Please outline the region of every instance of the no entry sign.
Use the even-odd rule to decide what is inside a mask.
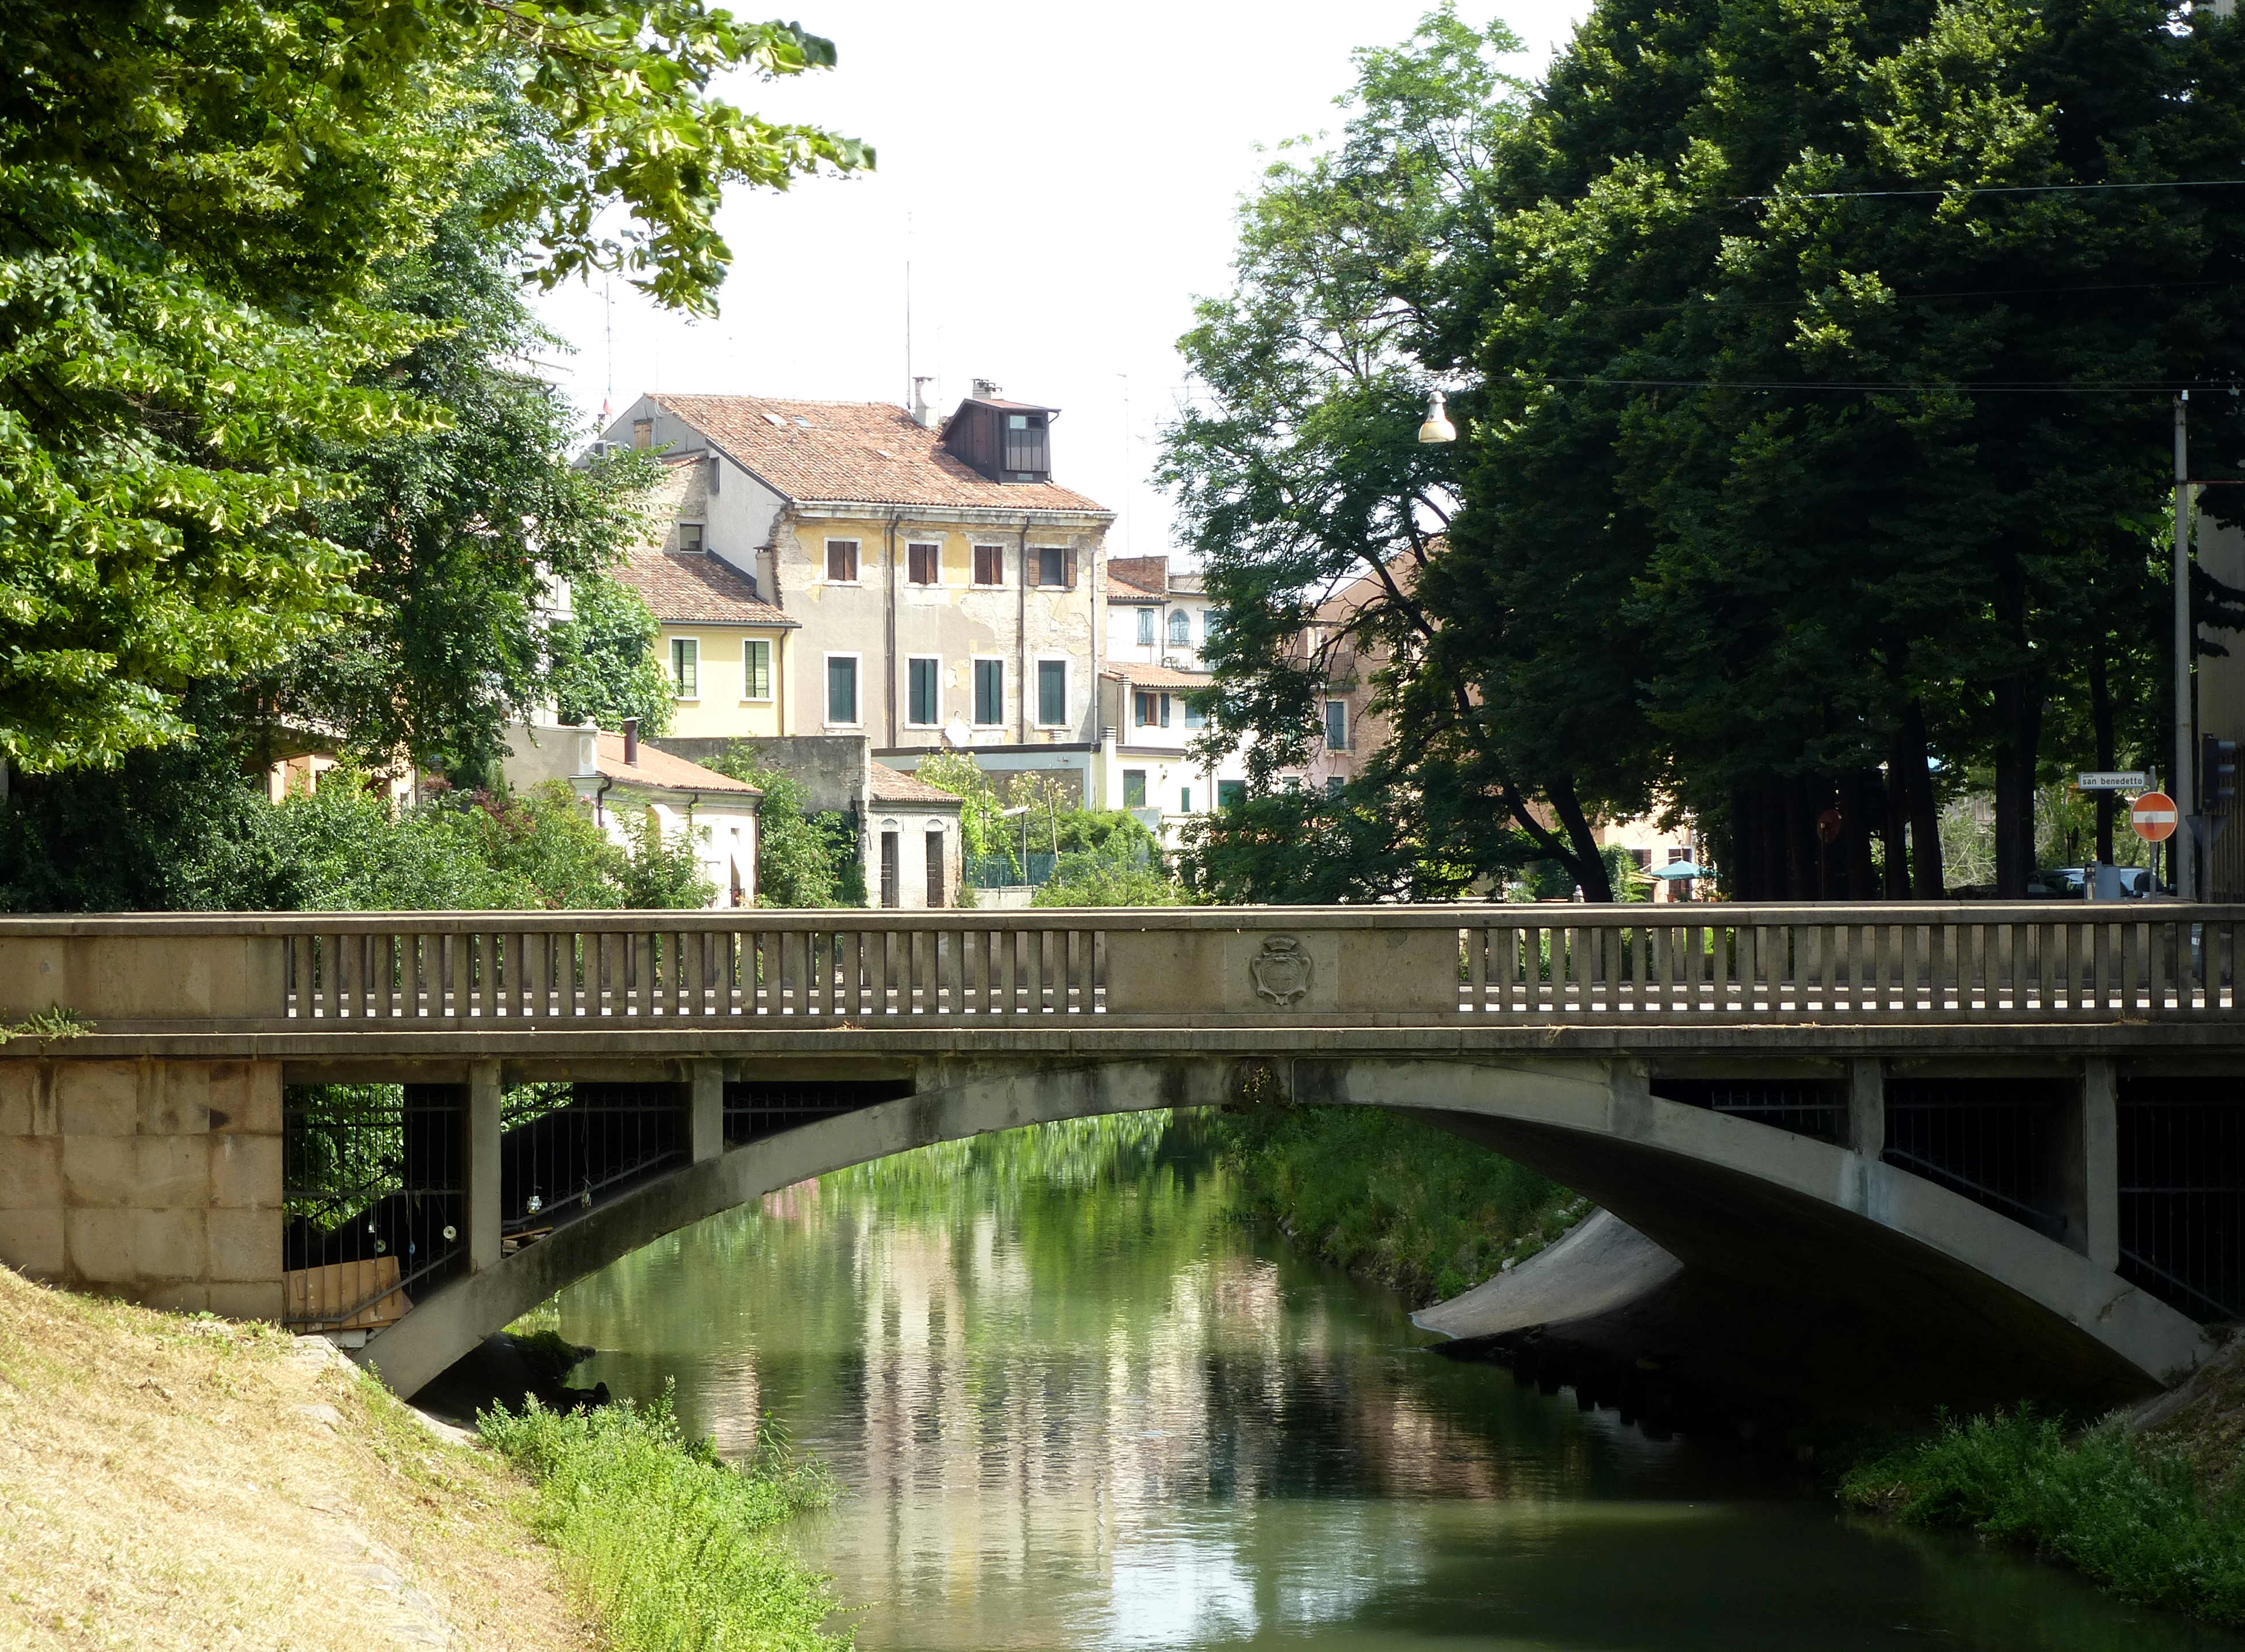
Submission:
[[[2177,805],[2171,797],[2161,792],[2153,791],[2140,796],[2131,807],[2130,823],[2136,833],[2147,841],[2156,843],[2166,840],[2176,831],[2179,817]]]

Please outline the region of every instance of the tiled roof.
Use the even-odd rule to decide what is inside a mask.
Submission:
[[[992,482],[939,446],[939,433],[919,426],[903,408],[886,403],[783,401],[734,396],[664,395],[650,397],[707,437],[716,446],[789,499],[1018,511],[1104,511],[1095,501],[1054,484],[1002,484]]]
[[[711,552],[675,553],[644,546],[634,550],[615,577],[637,590],[659,621],[796,626],[800,623],[760,599],[754,581]]]
[[[642,739],[638,747],[636,765],[624,762],[625,743],[622,735],[602,732],[597,737],[599,774],[621,784],[635,784],[664,789],[762,797],[762,789],[665,752]]]
[[[875,762],[870,764],[869,796],[873,803],[960,805],[963,801],[959,796],[922,781],[910,774]]]
[[[1107,592],[1109,600],[1127,603],[1155,603],[1163,600],[1162,593],[1126,583],[1113,574],[1110,565]]]
[[[1139,590],[1160,595],[1168,590],[1168,556],[1109,558],[1107,570],[1110,585],[1116,580]]]
[[[1209,687],[1212,681],[1211,674],[1188,672],[1158,665],[1110,662],[1105,674],[1116,680],[1127,682],[1137,687],[1192,690]]]

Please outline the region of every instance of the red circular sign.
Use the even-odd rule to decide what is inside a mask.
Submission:
[[[2131,806],[2130,824],[2139,836],[2149,842],[2161,842],[2174,835],[2179,821],[2179,811],[2174,799],[2162,792],[2153,791],[2140,795]]]

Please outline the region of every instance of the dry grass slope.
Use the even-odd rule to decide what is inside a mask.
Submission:
[[[554,1652],[597,1645],[600,1638],[567,1600],[554,1554],[529,1534],[529,1487],[485,1453],[439,1440],[399,1403],[326,1350],[269,1329],[169,1315],[37,1288],[0,1268],[0,1648],[185,1649],[413,1646]]]

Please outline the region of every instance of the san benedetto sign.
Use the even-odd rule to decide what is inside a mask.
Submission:
[[[2079,774],[2078,787],[2084,791],[2106,790],[2136,792],[2147,789],[2149,778],[2146,771],[2086,771]]]

